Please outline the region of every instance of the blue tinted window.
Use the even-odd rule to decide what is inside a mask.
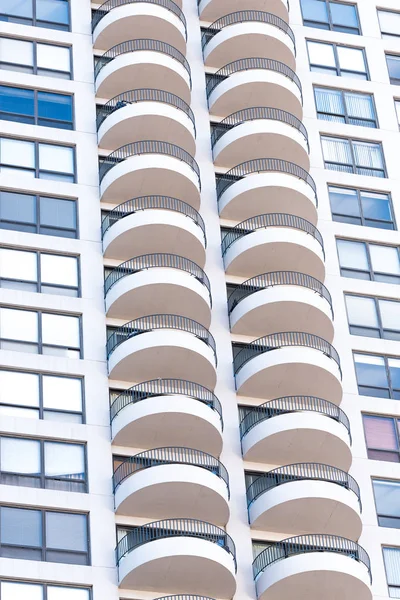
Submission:
[[[33,19],[33,11],[32,0],[0,0],[0,12],[3,20],[8,20],[6,17],[8,16],[18,18]]]
[[[327,4],[326,4],[325,0],[302,0],[302,8],[303,16],[304,20],[309,20],[311,21],[324,23],[329,24]]]
[[[16,121],[35,124],[50,127],[56,127],[66,129],[73,129],[73,101],[71,96],[62,94],[23,89],[5,86],[0,86],[0,119]]]
[[[42,27],[52,28],[64,30],[69,30],[70,21],[69,12],[69,0],[0,0],[0,20]]]
[[[4,86],[0,86],[0,119],[12,120],[27,123],[34,123],[34,91],[18,88]]]
[[[72,97],[67,95],[57,94],[45,92],[38,92],[38,124],[40,125],[70,129],[72,128],[72,122],[73,118],[72,111]]]
[[[36,0],[36,21],[43,21],[56,24],[68,25],[69,21],[69,8],[67,0]]]
[[[303,17],[304,25],[315,28],[326,29],[360,35],[360,29],[356,4],[346,4],[331,0],[301,0],[301,5]]]
[[[335,25],[339,25],[344,26],[348,28],[351,27],[358,28],[358,22],[356,8],[354,5],[348,5],[335,2],[330,2],[330,8],[332,19],[332,23]]]

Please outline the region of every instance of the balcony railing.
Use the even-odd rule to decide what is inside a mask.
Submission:
[[[193,466],[202,468],[221,478],[226,483],[229,499],[229,478],[228,473],[225,467],[220,461],[210,454],[194,449],[182,447],[165,447],[145,451],[130,457],[117,467],[113,475],[113,481],[114,493],[119,485],[127,478],[139,471],[145,469],[158,466],[164,466],[170,464],[180,464]]]
[[[145,140],[127,144],[119,148],[100,161],[99,170],[99,180],[101,182],[106,174],[112,167],[129,158],[145,154],[157,154],[164,155],[175,158],[187,164],[194,172],[197,175],[199,186],[201,186],[200,173],[198,165],[194,158],[186,151],[178,146],[167,142],[151,140]]]
[[[294,163],[279,159],[269,158],[262,158],[258,159],[253,159],[239,164],[223,174],[218,174],[218,181],[216,185],[217,197],[219,200],[223,192],[236,182],[242,179],[248,175],[268,172],[283,173],[294,176],[308,184],[314,192],[317,205],[317,194],[316,185],[313,179],[306,170]]]
[[[102,68],[112,60],[121,55],[132,52],[139,51],[149,51],[158,52],[167,55],[176,60],[183,66],[188,73],[191,86],[191,73],[189,63],[183,54],[173,46],[162,41],[150,39],[133,39],[117,44],[108,50],[102,55],[95,58],[95,62],[94,75],[96,80]]]
[[[182,22],[185,28],[185,35],[187,38],[186,25],[186,20],[182,11],[176,3],[171,0],[106,0],[99,8],[94,11],[92,21],[92,32],[105,15],[106,16],[112,9],[125,5],[137,3],[146,3],[155,4],[164,8],[175,14]]]
[[[110,99],[106,104],[97,107],[96,125],[98,130],[100,126],[107,117],[119,109],[131,104],[142,102],[157,102],[167,104],[180,110],[186,114],[192,122],[195,130],[195,118],[190,106],[179,97],[172,93],[157,89],[143,88],[126,91]]]
[[[268,352],[287,347],[303,347],[319,351],[336,362],[341,376],[340,358],[337,351],[333,346],[321,337],[311,334],[303,332],[280,332],[261,337],[246,345],[236,356],[233,362],[235,375],[237,375],[241,368],[249,361],[257,356]]]
[[[138,272],[152,268],[171,268],[186,272],[196,278],[201,284],[205,286],[209,293],[210,306],[212,302],[210,283],[208,278],[204,271],[194,262],[184,257],[178,255],[163,253],[153,253],[132,258],[116,267],[112,271],[106,278],[104,284],[105,296],[113,285],[117,283],[120,279]]]
[[[297,216],[284,213],[267,213],[269,214],[258,215],[245,220],[234,227],[223,237],[221,245],[223,257],[229,248],[235,241],[260,229],[271,227],[293,228],[304,232],[313,237],[320,245],[324,254],[324,248],[322,235],[314,225],[307,220]]]
[[[279,542],[275,542],[263,550],[256,558],[253,563],[253,574],[255,579],[268,567],[278,561],[289,557],[307,553],[323,552],[341,554],[365,565],[371,578],[371,574],[370,559],[367,553],[360,545],[355,542],[342,537],[324,534],[312,534],[288,538]]]
[[[288,396],[271,400],[258,406],[254,406],[245,407],[249,410],[240,423],[240,435],[241,439],[254,427],[260,423],[271,418],[285,414],[304,412],[313,412],[327,417],[343,425],[348,432],[351,444],[350,421],[342,409],[333,403],[317,397],[311,396]]]
[[[271,13],[255,10],[244,10],[231,13],[223,16],[211,24],[204,32],[202,38],[202,45],[203,51],[207,44],[219,31],[228,26],[239,23],[250,22],[259,22],[274,26],[287,34],[292,41],[294,46],[294,51],[296,54],[295,37],[293,31],[285,21],[279,17]]]
[[[358,500],[361,512],[362,511],[360,492],[359,486],[352,476],[340,469],[328,465],[316,463],[298,463],[280,467],[263,474],[255,480],[248,487],[246,491],[248,507],[260,496],[270,490],[283,484],[296,481],[311,480],[322,481],[337,484],[354,493]]]
[[[322,282],[309,275],[292,271],[276,271],[258,275],[249,279],[238,285],[228,298],[228,310],[229,315],[237,305],[245,298],[259,291],[279,285],[290,286],[298,286],[310,289],[328,302],[333,315],[332,300],[329,292]]]
[[[169,520],[158,521],[135,527],[120,540],[116,548],[116,560],[118,565],[123,558],[133,550],[146,543],[161,539],[176,537],[193,537],[205,540],[216,544],[232,555],[235,565],[236,571],[236,556],[235,545],[231,537],[222,529],[216,526],[206,522],[192,519],[167,519]]]
[[[208,99],[216,86],[231,75],[238,72],[250,70],[258,70],[260,69],[273,71],[286,77],[295,83],[302,96],[302,89],[299,77],[296,74],[292,69],[282,62],[267,58],[259,57],[253,57],[249,58],[245,58],[233,61],[220,69],[214,74],[209,77],[206,89]]]
[[[107,358],[109,358],[112,352],[122,343],[141,334],[158,330],[177,330],[189,333],[199,339],[212,349],[214,354],[215,362],[217,362],[215,341],[212,335],[206,328],[196,321],[179,315],[167,314],[156,314],[142,317],[131,321],[121,326],[114,332],[109,337],[106,344],[107,352]]]
[[[121,219],[126,217],[139,211],[152,210],[165,210],[179,213],[191,219],[202,230],[206,246],[206,241],[205,224],[200,214],[190,205],[178,199],[169,196],[153,195],[143,196],[131,199],[117,206],[106,214],[102,222],[102,238],[109,228]]]
[[[256,120],[272,120],[287,124],[300,132],[303,136],[307,144],[309,150],[308,135],[306,128],[300,120],[289,112],[279,109],[271,107],[250,107],[233,113],[218,123],[213,124],[213,130],[211,136],[212,148],[216,143],[226,132],[243,123]]]

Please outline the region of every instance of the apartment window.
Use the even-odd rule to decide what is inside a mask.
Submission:
[[[395,225],[390,195],[388,194],[357,189],[344,188],[333,186],[328,186],[329,195],[333,220],[341,222],[371,227],[395,230]]]
[[[8,485],[14,485],[77,492],[87,492],[85,457],[85,448],[83,444],[25,438],[0,436],[0,483]]]
[[[42,252],[26,251],[7,248],[0,248],[0,288],[6,288],[61,295],[65,295],[77,297],[79,293],[78,257],[53,254]]]
[[[357,9],[356,5],[345,4],[331,0],[301,0],[301,5],[304,25],[311,27],[348,33],[358,35],[360,35],[360,27],[358,17]]]
[[[22,176],[26,177],[69,182],[75,182],[75,149],[71,147],[45,143],[41,142],[2,137],[0,140],[0,174],[9,174],[17,177]]]
[[[31,41],[0,37],[0,68],[3,69],[35,74],[45,76],[67,79],[72,79],[72,67],[71,48],[69,47]],[[15,4],[14,0],[9,1]]]
[[[16,507],[2,506],[0,510],[0,555],[4,557],[84,565],[89,565],[88,532],[88,519],[86,514],[50,511],[46,510],[28,509]]]
[[[48,127],[52,127],[73,130],[73,99],[71,95],[14,87],[4,86],[0,86],[0,119],[38,125]]]
[[[389,73],[390,83],[394,85],[400,85],[400,56],[396,55],[392,55],[386,54],[386,59],[388,71]]]
[[[315,98],[318,119],[373,128],[377,128],[377,121],[373,99],[373,95],[326,88],[315,88]]]
[[[69,0],[23,0],[19,2],[15,0],[0,0],[0,20],[15,23],[62,30],[69,31],[70,27]]]
[[[375,499],[376,509],[379,527],[400,528],[400,482],[375,479],[372,481]]]
[[[81,350],[80,317],[69,315],[2,307],[0,307],[0,349],[60,356],[71,358],[81,358]]]
[[[363,415],[363,422],[368,458],[374,460],[393,462],[400,463],[400,458],[399,428],[400,423],[397,419],[390,417],[385,417],[369,415]]]
[[[364,336],[394,340],[400,340],[400,302],[378,298],[350,295],[345,296],[350,333],[354,335]]]
[[[376,281],[395,284],[400,284],[400,267],[399,248],[391,246],[386,246],[365,242],[345,240],[337,240],[337,244],[341,276]]]
[[[74,238],[78,238],[77,223],[77,202],[72,200],[27,194],[0,190],[0,228],[61,237]]]
[[[384,178],[386,177],[386,173],[382,145],[379,143],[325,136],[321,136],[321,140],[325,166],[326,169],[348,173]]]
[[[388,547],[383,547],[383,556],[385,565],[386,575],[388,585],[389,597],[394,598],[400,598],[400,548]]]
[[[397,120],[400,129],[400,100],[395,99],[397,100],[393,101],[395,102],[395,108]]]
[[[0,373],[0,416],[6,416],[79,423],[83,422],[84,405],[83,382],[81,378],[58,375],[6,370],[2,369]]]
[[[382,37],[383,38],[400,37],[400,13],[386,10],[378,9],[378,16]]]
[[[43,584],[20,581],[13,581],[7,580],[0,582],[0,596],[2,600],[90,600],[91,595],[89,588],[82,588],[52,584]]]
[[[365,53],[363,49],[315,41],[308,41],[307,44],[311,71],[345,77],[352,77],[365,80],[369,79]]]
[[[400,359],[383,356],[355,353],[354,360],[359,394],[366,396],[376,397],[399,400],[400,398]]]

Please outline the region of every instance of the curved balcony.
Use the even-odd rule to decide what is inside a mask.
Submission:
[[[187,448],[194,446],[200,450],[218,456],[222,449],[222,438],[223,424],[221,404],[213,392],[202,386],[186,380],[158,378],[154,380],[143,382],[124,391],[113,400],[110,409],[110,414],[113,443],[119,446],[149,448],[173,445],[174,443]]]
[[[333,346],[325,340],[317,336],[302,332],[282,332],[261,337],[245,345],[235,357],[233,363],[237,390],[240,395],[258,398],[271,399],[281,394],[287,396],[298,394],[324,397],[335,404],[339,404],[342,398],[341,373],[339,355]]]
[[[183,317],[194,318],[205,327],[209,327],[211,320],[211,291],[208,277],[196,263],[178,255],[157,253],[139,256],[131,259],[114,268],[106,278],[104,283],[106,312],[109,317],[134,319],[140,317],[148,311],[156,313],[171,313],[175,310]]]
[[[209,523],[190,519],[169,519],[136,527],[118,542],[116,552],[120,587],[154,591],[167,589],[174,593],[181,593],[189,589],[195,594],[204,594],[227,599],[234,595],[236,588],[235,576],[236,568],[235,546],[233,541],[224,530]]]
[[[316,186],[314,181],[307,171],[301,167],[285,160],[278,160],[271,158],[262,158],[241,163],[231,169],[224,174],[218,174],[218,181],[216,187],[220,216],[227,219],[239,221],[265,213],[294,213],[315,225],[317,221],[317,209],[318,203]]]
[[[324,462],[346,471],[350,468],[352,462],[350,424],[348,417],[338,406],[323,399],[309,396],[288,396],[290,397],[277,398],[260,405],[247,407],[248,411],[240,423],[240,432],[243,456],[246,461],[275,464],[286,464],[298,460],[305,462]]]
[[[210,113],[214,115],[223,117],[239,110],[253,107],[255,97],[260,106],[267,106],[283,110],[292,114],[298,118],[302,119],[302,90],[299,78],[291,68],[282,62],[262,57],[249,57],[231,62],[220,69],[214,74],[209,76],[206,89]]]
[[[296,66],[295,54],[296,56],[295,37],[287,22],[274,14],[257,10],[241,10],[227,14],[214,21],[204,32],[202,38],[202,45],[205,65],[211,67],[218,68],[230,61],[257,56],[279,61],[286,64],[294,70]]]
[[[344,471],[328,465],[317,463],[298,463],[290,465],[286,465],[260,475],[246,490],[250,523],[252,528],[283,533],[293,532],[310,533],[317,530],[325,534],[336,534],[357,541],[362,531],[360,489],[354,478]]]
[[[114,150],[122,145],[137,141],[157,138],[162,141],[175,143],[191,154],[195,153],[196,148],[195,141],[196,136],[194,115],[189,105],[176,95],[158,89],[137,89],[123,92],[97,108],[97,125],[99,146],[110,150]]]
[[[165,447],[145,451],[128,458],[114,471],[113,480],[116,513],[135,517],[172,518],[191,518],[209,521],[214,524],[225,525],[229,518],[229,479],[227,471],[223,464],[213,456],[198,450],[184,447]]]
[[[197,0],[199,13],[201,20],[211,22],[227,14],[233,10],[238,11],[243,8],[243,4],[242,0]],[[288,22],[289,18],[289,7],[288,0],[246,0],[246,8],[250,10],[268,11]]]
[[[94,72],[95,78],[96,96],[103,98],[111,98],[124,92],[128,86],[127,82],[135,81],[135,88],[158,88],[174,94],[183,99],[186,103],[190,103],[191,87],[191,77],[189,64],[184,55],[175,47],[162,41],[151,39],[131,39],[112,47],[96,59]]]
[[[286,328],[291,331],[305,330],[309,333],[321,336],[331,342],[334,336],[333,321],[333,313],[331,295],[325,286],[318,280],[302,273],[290,271],[278,271],[258,275],[239,284],[228,298],[228,311],[230,318],[231,333],[250,336],[260,334],[265,335],[273,333],[272,327],[281,330]]]
[[[196,321],[174,314],[147,315],[129,322],[117,329],[107,340],[107,354],[109,370],[109,376],[113,379],[125,381],[139,381],[144,378],[149,379],[169,377],[181,379],[188,378],[192,381],[213,389],[216,383],[216,352],[214,339],[208,330]]]
[[[317,600],[327,600],[372,600],[372,595],[370,590],[371,576],[370,559],[365,550],[355,542],[338,536],[318,534],[290,538],[273,543],[260,553],[253,562],[253,571],[256,582],[257,595],[260,600]]]
[[[308,139],[307,131],[301,121],[293,115],[282,110],[269,107],[253,107],[236,112],[230,115],[217,124],[214,124],[211,139],[213,150],[214,162],[215,166],[228,168],[244,161],[250,161],[262,157],[266,147],[273,148],[275,158],[298,165],[302,169],[308,170],[310,166]]]
[[[139,189],[146,195],[167,195],[179,198],[184,197],[186,201],[197,209],[200,203],[200,172],[197,163],[190,154],[178,146],[162,141],[146,140],[132,143],[119,148],[101,160],[99,170],[101,201],[108,202],[129,199],[133,189]]]
[[[165,252],[174,254],[179,252],[189,259],[204,267],[205,261],[206,235],[204,221],[198,212],[190,205],[178,199],[166,196],[153,196],[136,197],[117,206],[106,215],[102,223],[103,250],[105,258],[122,259],[143,252]]]
[[[294,215],[270,213],[250,218],[240,223],[224,235],[221,246],[227,274],[246,277],[253,276],[257,273],[279,270],[297,271],[318,279],[324,279],[325,272],[323,240],[321,234],[312,223]]]
[[[187,39],[186,20],[180,6],[171,0],[106,0],[99,8],[94,11],[92,22],[93,42],[96,48],[107,48],[136,37],[146,37],[163,41],[174,46],[182,52],[185,52]]]

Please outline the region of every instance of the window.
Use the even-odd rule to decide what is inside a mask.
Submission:
[[[3,69],[17,71],[45,76],[67,79],[72,79],[72,71],[71,48],[69,47],[10,38],[0,37],[0,68]],[[9,0],[11,3],[15,4],[14,0]]]
[[[89,564],[88,539],[88,519],[86,514],[61,512],[20,508],[16,507],[2,506],[0,510],[0,555],[3,557],[85,565]]]
[[[384,178],[386,177],[386,173],[384,161],[382,145],[380,143],[355,140],[324,136],[322,135],[321,140],[324,159],[326,169],[348,173]]]
[[[396,284],[400,284],[400,266],[399,251],[397,247],[385,246],[364,242],[345,240],[337,240],[337,244],[341,274],[342,276],[355,278]]]
[[[379,527],[383,527],[400,528],[400,482],[383,480],[376,480],[378,479],[372,481],[374,493]]]
[[[390,300],[361,296],[347,295],[345,296],[350,333],[355,335],[396,340],[400,340],[400,302]]]
[[[69,0],[21,0],[19,3],[14,0],[0,0],[0,20],[9,22],[68,31],[70,27]]]
[[[395,106],[397,121],[400,129],[400,100],[395,99],[397,100],[393,101],[395,102]]]
[[[400,85],[400,56],[386,54],[386,59],[388,71],[389,73],[390,83],[394,85]]]
[[[85,458],[85,446],[82,444],[24,438],[17,438],[0,436],[0,484],[33,487],[76,492],[87,492]]]
[[[307,44],[311,71],[345,77],[353,77],[364,80],[369,79],[365,54],[363,49],[344,46],[322,42],[312,41],[308,41]]]
[[[80,321],[80,316],[60,314],[0,307],[0,348],[10,350],[59,356],[71,358],[81,358]]]
[[[368,457],[368,459],[400,463],[400,457],[399,428],[400,424],[398,420],[391,417],[384,417],[369,415],[363,415],[363,421]]]
[[[354,354],[355,367],[358,385],[358,391],[361,395],[400,400],[400,359],[383,356],[364,354]]]
[[[400,13],[386,10],[378,9],[378,16],[382,37],[383,38],[400,37]]]
[[[84,410],[83,383],[82,378],[18,371],[0,370],[0,416],[7,416],[80,423],[84,422],[83,415]]]
[[[303,17],[303,22],[305,26],[353,34],[360,35],[360,29],[356,5],[345,4],[331,0],[301,0],[301,5]]]
[[[396,598],[400,598],[400,548],[384,547],[383,550],[383,556],[384,560],[389,593],[389,597]]]
[[[333,219],[335,221],[371,227],[388,229],[392,230],[396,229],[395,225],[390,196],[389,194],[368,191],[356,189],[343,188],[334,186],[328,186],[329,195]]]
[[[327,88],[315,88],[315,98],[318,119],[373,128],[377,128],[377,121],[375,111],[374,103],[372,95]]]
[[[4,86],[0,86],[0,119],[49,127],[53,127],[72,130],[73,128],[73,112],[72,108],[73,102],[72,96],[68,95],[44,91],[40,91],[23,88]]]
[[[89,588],[81,588],[51,584],[41,584],[29,582],[5,580],[0,582],[0,596],[2,600],[90,600],[91,595]]]
[[[69,182],[75,182],[75,151],[73,147],[63,146],[41,142],[1,137],[0,140],[0,173],[26,177]]]
[[[77,223],[77,202],[72,200],[27,194],[0,190],[0,228],[61,237],[74,238],[78,238]]]
[[[0,247],[0,287],[5,288],[78,297],[79,293],[78,270],[78,257],[51,254],[43,252],[25,251]]]

